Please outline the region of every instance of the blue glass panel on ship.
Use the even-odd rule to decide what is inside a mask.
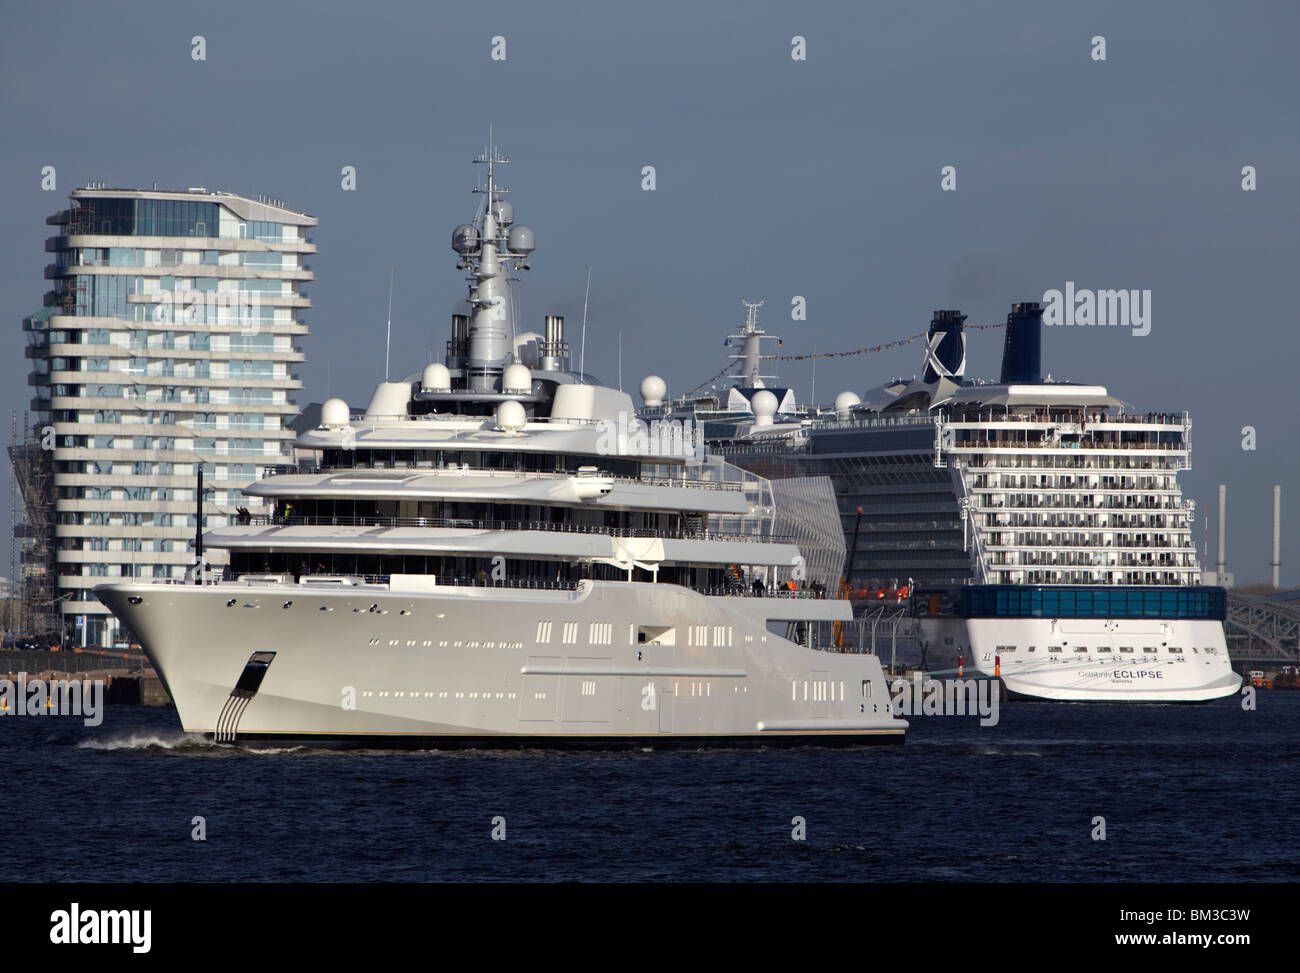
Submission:
[[[1219,587],[1123,587],[1119,588],[1054,586],[985,585],[965,587],[960,590],[960,616],[968,618],[1006,617],[1011,618],[1138,618],[1223,620],[1226,613],[1226,591]]]

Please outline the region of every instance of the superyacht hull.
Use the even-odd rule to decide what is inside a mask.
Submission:
[[[1207,620],[1070,619],[1030,618],[1022,619],[922,619],[918,649],[899,656],[899,665],[919,665],[922,661],[919,648],[924,647],[924,664],[929,670],[955,674],[960,664],[966,675],[1000,676],[1009,693],[1029,698],[1065,701],[1149,702],[1205,702],[1237,693],[1242,679],[1231,667],[1221,622]]]
[[[833,619],[848,613],[846,602],[706,596],[678,586],[628,582],[582,582],[576,590],[453,587],[412,580],[409,591],[397,579],[382,585],[263,584],[231,583],[200,585],[111,584],[95,593],[135,632],[173,697],[185,730],[222,740],[310,741],[323,744],[401,746],[659,746],[901,743],[907,723],[892,716],[881,667],[874,656],[811,650],[769,631],[787,617]]]

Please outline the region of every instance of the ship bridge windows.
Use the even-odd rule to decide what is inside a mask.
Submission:
[[[459,528],[506,530],[562,530],[567,532],[632,534],[640,536],[684,537],[683,515],[679,513],[539,504],[413,499],[370,499],[301,497],[281,499],[273,516],[274,521],[309,525]]]
[[[235,576],[276,574],[285,577],[285,583],[306,581],[310,583],[314,578],[351,579],[385,583],[394,575],[430,576],[436,585],[573,590],[584,580],[627,582],[626,569],[602,562],[580,562],[541,558],[506,558],[503,575],[491,555],[461,556],[450,554],[366,554],[339,550],[286,551],[235,549],[231,551],[230,573]],[[717,565],[664,564],[657,573],[657,582],[695,588],[710,594],[741,594],[743,590],[731,585],[727,569]]]
[[[509,450],[467,449],[404,449],[388,447],[366,448],[363,442],[356,442],[351,449],[328,448],[321,451],[320,469],[474,469],[542,473],[576,474],[580,468],[596,465],[603,474],[635,478],[641,475],[641,461],[631,458]]]

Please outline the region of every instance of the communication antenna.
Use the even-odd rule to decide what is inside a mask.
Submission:
[[[618,387],[621,392],[622,390],[622,330],[620,328],[618,338]]]
[[[395,267],[390,273],[390,284],[388,300],[388,310],[386,336],[385,382],[389,382],[389,371],[391,344],[391,310],[393,287],[395,276]]]
[[[580,351],[580,364],[579,373],[585,377],[585,336],[587,320],[588,301],[589,297],[591,273],[591,268],[589,265],[587,272],[586,292],[584,298],[583,320]]]

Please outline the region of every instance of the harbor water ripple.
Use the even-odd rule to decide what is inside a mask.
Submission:
[[[1002,707],[999,725],[981,728],[976,718],[916,717],[905,746],[877,748],[592,752],[537,751],[387,752],[213,745],[183,734],[171,709],[113,706],[94,729],[71,717],[0,717],[0,761],[9,793],[0,807],[0,833],[24,854],[7,856],[2,881],[307,881],[770,881],[821,882],[1046,881],[1279,882],[1300,880],[1300,858],[1288,824],[1300,798],[1300,692],[1260,692],[1257,711],[1244,711],[1236,698],[1205,705],[1015,703]],[[806,820],[806,841],[791,840],[796,815]],[[206,841],[191,840],[196,815],[205,819]],[[1092,840],[1096,816],[1105,817],[1106,840]],[[505,818],[505,840],[491,839],[496,816]]]

